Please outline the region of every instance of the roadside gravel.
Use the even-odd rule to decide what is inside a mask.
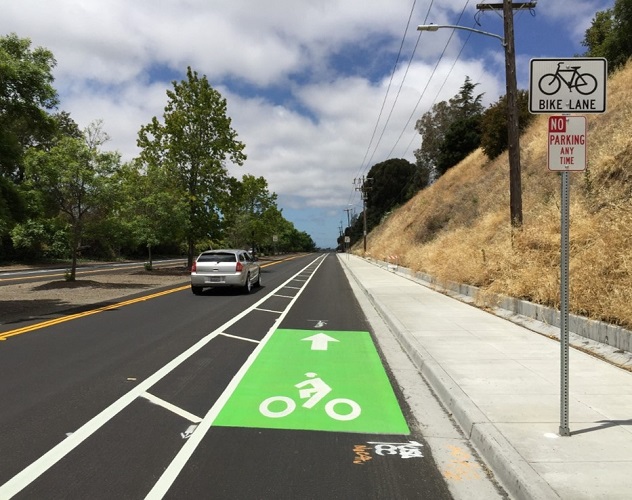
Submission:
[[[189,272],[181,268],[162,268],[151,271],[123,270],[102,274],[94,274],[84,277],[79,277],[75,282],[68,282],[61,278],[56,278],[52,281],[23,284],[1,284],[0,289],[0,324],[6,324],[29,320],[50,319],[59,315],[112,303],[133,295],[146,294],[151,291],[189,284]]]

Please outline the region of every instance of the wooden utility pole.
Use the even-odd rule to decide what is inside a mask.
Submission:
[[[518,228],[522,226],[523,222],[521,176],[519,133],[519,114],[517,98],[517,83],[515,61],[515,50],[513,16],[513,9],[534,9],[537,2],[513,2],[509,0],[503,0],[503,3],[477,4],[477,10],[502,10],[504,22],[504,37],[505,59],[508,138],[508,146],[510,177],[510,218],[512,226]]]
[[[353,184],[356,184],[356,190],[360,191],[362,196],[363,206],[363,245],[364,253],[366,253],[367,245],[367,216],[366,212],[367,210],[366,203],[368,196],[368,190],[371,189],[366,186],[366,182],[372,179],[366,179],[363,175],[362,179],[355,179]]]

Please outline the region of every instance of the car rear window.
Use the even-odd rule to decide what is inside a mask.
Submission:
[[[229,253],[210,253],[206,254],[201,254],[198,259],[198,262],[236,262],[236,258],[235,254]]]

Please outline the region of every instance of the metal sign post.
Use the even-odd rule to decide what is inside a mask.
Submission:
[[[559,432],[561,436],[570,436],[569,421],[569,303],[568,297],[569,293],[569,227],[570,185],[569,172],[565,171],[561,173],[561,245],[560,298],[560,342],[561,390],[560,421]]]
[[[570,197],[570,171],[584,171],[586,167],[586,120],[584,116],[549,116],[548,150],[548,167],[550,171],[559,171],[561,175],[561,231],[560,290],[560,359],[561,385],[560,423],[559,432],[561,436],[570,436],[569,421],[569,255]]]
[[[571,171],[584,171],[586,167],[586,121],[584,116],[549,116],[548,149],[548,167],[550,171],[557,171],[561,173],[561,230],[560,293],[560,371],[561,382],[560,421],[559,432],[561,436],[570,436],[569,423],[569,272],[570,182],[569,176]]]

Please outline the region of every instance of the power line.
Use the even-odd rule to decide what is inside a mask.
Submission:
[[[400,45],[393,69],[392,69],[389,81],[376,123],[370,140],[358,173],[363,171],[365,162],[376,134],[386,103],[388,96],[403,48],[407,33],[409,28],[416,3],[416,0],[413,1],[405,29],[401,40]]]

